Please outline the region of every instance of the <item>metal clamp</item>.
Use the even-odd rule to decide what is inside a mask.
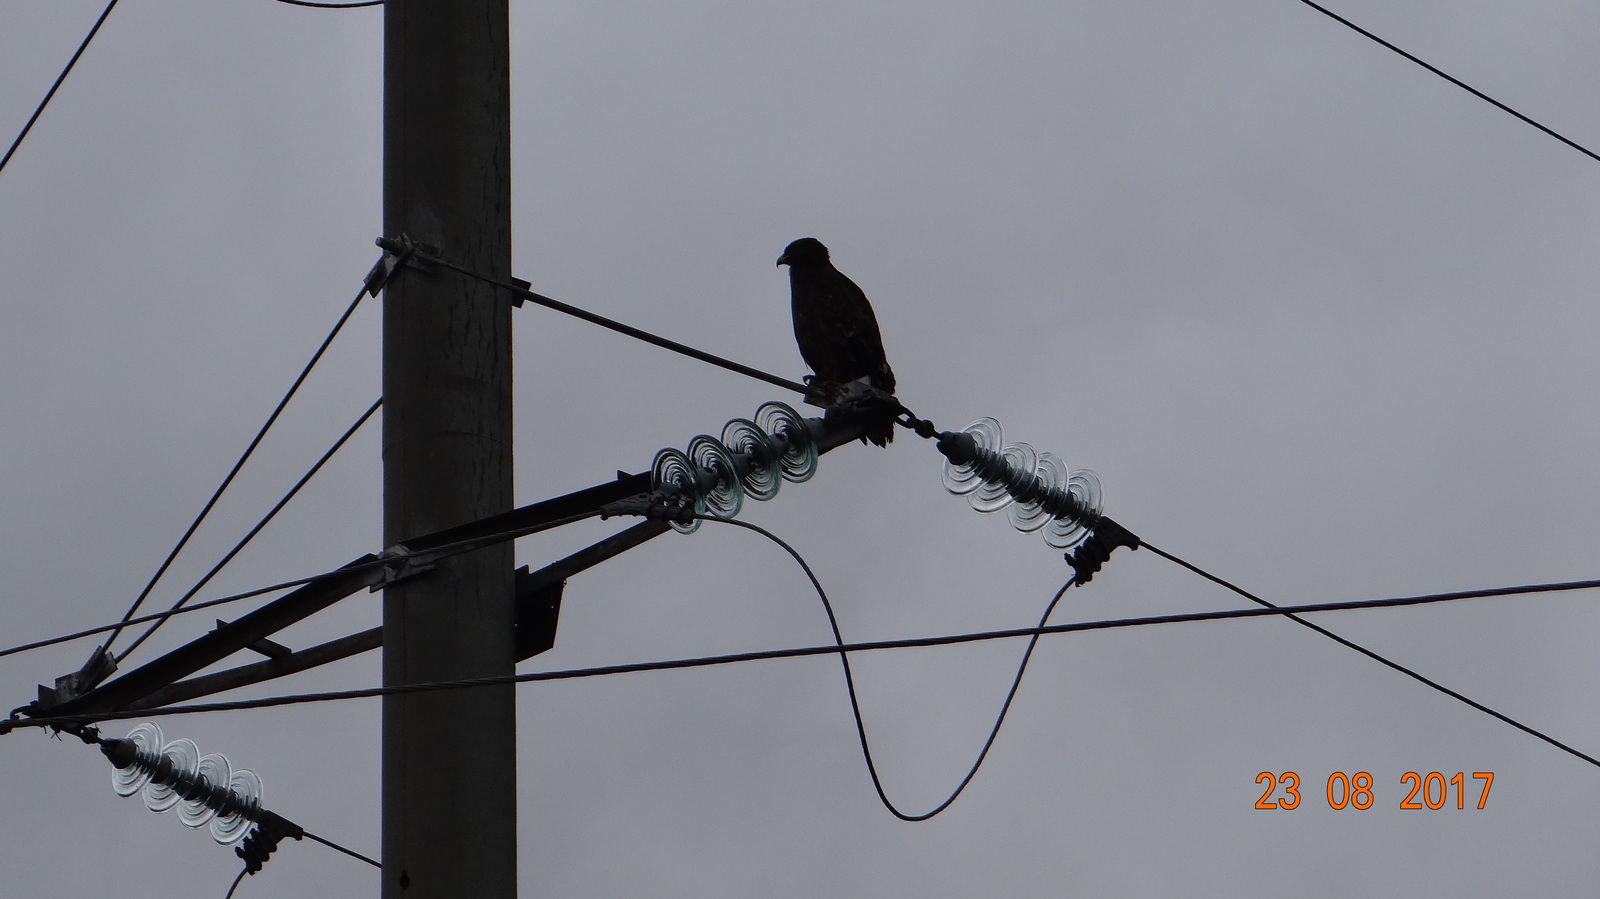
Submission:
[[[377,592],[391,585],[426,573],[437,567],[437,560],[429,554],[415,553],[403,544],[395,544],[383,552],[379,557],[383,563],[380,569],[381,577],[374,583],[369,586],[369,592]]]
[[[439,247],[414,241],[408,234],[403,233],[393,238],[377,238],[374,243],[386,252],[368,273],[364,282],[366,292],[375,298],[395,272],[405,264],[423,272],[434,271],[441,252]]]

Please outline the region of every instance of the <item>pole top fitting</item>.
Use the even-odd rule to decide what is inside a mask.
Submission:
[[[375,239],[375,245],[384,250],[384,254],[367,274],[364,283],[366,292],[375,298],[388,280],[401,266],[408,265],[420,271],[427,272],[433,271],[442,251],[438,247],[414,241],[407,233],[402,233],[395,237],[380,237]]]

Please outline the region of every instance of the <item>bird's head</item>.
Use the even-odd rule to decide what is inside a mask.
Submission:
[[[805,237],[794,241],[788,245],[782,255],[778,258],[776,265],[788,265],[793,266],[819,262],[826,263],[829,259],[829,253],[826,247],[815,238]]]

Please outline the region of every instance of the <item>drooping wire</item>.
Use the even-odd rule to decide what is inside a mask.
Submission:
[[[3,170],[70,72],[119,0],[110,0],[69,61],[58,76],[12,143],[0,161],[0,170]]]
[[[1586,155],[1600,162],[1600,155],[1511,107],[1456,78],[1345,18],[1310,0],[1299,0],[1305,5],[1338,22],[1462,89]]]
[[[823,605],[837,646],[859,741],[869,775],[881,804],[892,814],[903,821],[914,822],[929,820],[950,807],[973,780],[993,746],[1018,690],[1041,634],[1037,632],[1031,635],[1009,690],[983,745],[969,769],[949,795],[932,809],[922,814],[909,814],[902,811],[889,799],[883,786],[872,755],[855,687],[849,658],[833,607],[824,589],[810,567],[793,547],[767,530],[744,521],[706,516],[698,516],[705,520],[722,522],[750,530],[763,536],[775,543],[792,557],[807,576]],[[1045,628],[1051,613],[1074,582],[1070,579],[1055,593],[1042,614],[1038,627]]]
[[[124,620],[132,618],[237,475],[345,324],[353,314],[368,290],[365,285],[349,304],[326,337],[234,465],[124,615]],[[122,627],[113,630],[106,644],[107,650],[120,634]]]
[[[232,883],[225,896],[224,899],[232,899],[236,890],[247,873],[249,873],[249,868],[247,867],[240,871]]]
[[[312,0],[277,0],[277,2],[295,6],[323,9],[345,9],[378,6],[382,6],[386,0],[362,0],[358,2],[337,3],[329,2],[312,2]]]
[[[159,618],[125,650],[116,656],[119,662],[130,654],[168,620],[170,614],[179,611],[269,523],[345,444],[382,406],[381,396],[356,420],[294,485],[234,546],[169,609],[169,615]]]
[[[1285,617],[1473,708],[1540,739],[1596,766],[1600,766],[1600,760],[1570,746],[1381,655],[1299,616],[1294,608],[1278,606],[1163,550],[1141,541],[1140,546],[1271,611],[1281,614]]]

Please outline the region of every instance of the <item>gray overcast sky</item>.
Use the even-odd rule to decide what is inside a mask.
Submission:
[[[1101,473],[1109,513],[1146,539],[1279,603],[1331,601],[1600,576],[1597,381],[1600,165],[1292,0],[1061,2],[518,2],[512,4],[516,271],[543,292],[767,369],[799,377],[778,253],[794,237],[816,235],[874,301],[905,403],[947,428],[990,414],[1016,439]],[[1263,619],[1072,635],[1043,642],[989,761],[959,803],[932,822],[905,825],[879,806],[861,761],[836,660],[821,658],[520,688],[521,891],[523,896],[1554,896],[1592,893],[1599,770],[1289,622]],[[126,608],[358,287],[380,226],[381,10],[317,12],[262,0],[127,2],[117,8],[0,180],[0,643],[10,645],[113,620]],[[943,492],[934,449],[904,433],[888,450],[855,446],[823,458],[817,477],[742,515],[795,543],[833,594],[847,639],[878,639],[1030,625],[1069,572],[1056,552]],[[775,390],[531,307],[516,315],[518,501],[589,486],[780,396]],[[789,558],[751,533],[710,525],[691,537],[670,535],[570,582],[557,648],[522,671],[821,643],[829,633],[818,602]],[[109,766],[88,748],[27,731],[0,738],[0,892],[20,896],[221,897],[239,864],[229,851],[109,790]],[[1576,593],[1322,616],[1318,622],[1581,749],[1599,753],[1595,596]],[[1337,11],[1583,143],[1599,146],[1600,7],[1575,0],[1339,0]],[[378,702],[161,719],[163,728],[262,774],[269,808],[369,855],[378,847]],[[861,658],[857,684],[888,792],[913,812],[940,801],[978,751],[1023,646],[1011,642]],[[203,572],[378,394],[378,303],[368,301],[154,599],[165,606]],[[311,574],[379,547],[380,461],[371,425],[205,595]],[[103,7],[101,0],[0,5],[0,136],[14,135]],[[1122,553],[1056,611],[1056,622],[1229,608],[1244,602],[1147,552]],[[372,894],[376,872],[320,846],[288,843],[239,897]],[[1405,772],[1495,772],[1486,810],[1400,811]],[[0,659],[7,709],[85,659],[86,641]],[[279,637],[297,648],[376,624],[376,598],[363,592]],[[379,680],[375,654],[242,695],[372,686]],[[518,562],[537,566],[617,528],[600,522],[520,542]],[[1329,810],[1322,788],[1331,772],[1372,772],[1376,802],[1369,811]],[[1295,811],[1255,811],[1260,771],[1299,773],[1304,801]],[[168,626],[137,655],[144,661],[211,626],[203,614]]]

